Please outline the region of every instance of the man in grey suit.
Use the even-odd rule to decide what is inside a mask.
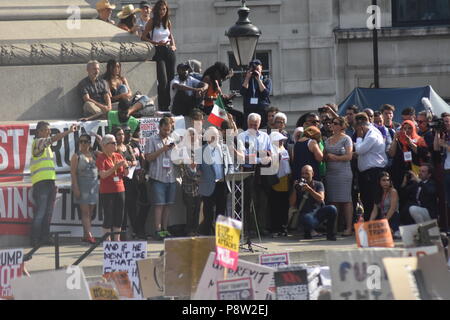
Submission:
[[[199,193],[202,197],[204,219],[199,232],[204,235],[214,235],[213,224],[217,215],[226,215],[226,204],[227,194],[230,189],[228,180],[226,182],[226,174],[233,172],[232,161],[227,145],[221,143],[220,132],[214,127],[209,127],[205,133],[205,137],[208,143],[203,148],[203,155],[202,162],[198,167],[200,174],[199,189]]]

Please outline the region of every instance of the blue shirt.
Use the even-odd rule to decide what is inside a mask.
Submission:
[[[262,131],[257,131],[256,133],[248,130],[240,133],[237,137],[237,149],[246,155],[255,154],[256,156],[256,163],[250,163],[244,164],[244,167],[252,167],[252,165],[261,163],[261,160],[259,156],[259,151],[269,151],[273,153],[272,145],[270,138],[268,134]]]
[[[267,78],[262,78],[262,81],[265,87],[266,87],[264,91],[260,91],[258,83],[254,77],[252,77],[249,82],[248,88],[241,87],[240,93],[243,98],[244,108],[253,107],[259,107],[264,108],[270,106],[270,101],[269,96],[272,90],[272,83],[271,79]],[[251,104],[251,98],[258,98],[258,104]]]

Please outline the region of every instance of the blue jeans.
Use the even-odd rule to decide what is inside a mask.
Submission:
[[[312,230],[316,228],[320,224],[325,221],[327,225],[327,236],[334,236],[334,228],[337,215],[337,211],[336,207],[332,205],[321,207],[318,211],[314,212],[307,213],[302,215],[301,221],[304,227],[305,235],[310,235]]]
[[[140,102],[143,106],[143,108],[150,103],[150,99],[148,96],[144,95],[143,95],[135,102]],[[128,89],[125,85],[121,84],[123,85],[119,85],[117,89],[117,95],[125,93],[128,93]]]
[[[54,203],[56,195],[55,180],[45,180],[37,183],[33,185],[33,197],[35,205],[35,209],[33,213],[33,217],[31,233],[31,240],[33,244],[41,241],[45,241],[49,238],[50,228],[50,223],[52,215]]]

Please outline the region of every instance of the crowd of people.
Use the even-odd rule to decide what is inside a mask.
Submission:
[[[114,240],[124,239],[118,233],[130,228],[135,238],[147,239],[145,227],[150,208],[154,208],[154,239],[160,240],[172,236],[168,229],[171,208],[175,204],[178,182],[186,211],[186,225],[183,236],[214,235],[214,219],[219,215],[232,215],[229,174],[236,172],[252,172],[244,182],[244,233],[250,237],[261,236],[285,237],[293,230],[302,229],[304,238],[311,239],[325,233],[328,240],[334,241],[338,232],[343,236],[353,236],[353,224],[358,220],[388,219],[394,238],[399,236],[399,226],[442,218],[441,229],[447,230],[447,209],[450,199],[450,114],[443,114],[437,121],[429,111],[420,112],[416,117],[414,108],[406,108],[401,112],[402,124],[394,122],[395,106],[386,104],[375,110],[351,106],[339,117],[336,104],[329,104],[300,116],[292,133],[287,130],[288,116],[270,103],[271,79],[262,75],[263,66],[260,60],[251,61],[240,90],[243,101],[243,113],[232,107],[233,96],[222,93],[221,84],[234,75],[225,63],[217,62],[202,73],[200,61],[192,60],[179,64],[174,71],[176,47],[169,18],[169,6],[161,0],[152,7],[143,0],[138,10],[131,5],[123,6],[118,26],[156,45],[155,58],[158,71],[158,110],[162,110],[158,133],[140,145],[139,135],[140,127],[139,117],[155,113],[150,97],[132,91],[126,78],[122,75],[120,61],[108,60],[105,73],[100,77],[100,63],[90,60],[87,65],[88,76],[80,82],[79,88],[83,101],[83,121],[104,118],[108,120],[108,135],[95,137],[100,148],[94,152],[91,134],[80,134],[71,163],[73,199],[80,207],[84,233],[83,242],[94,243],[90,222],[93,211],[99,200],[103,211],[103,232],[115,232]],[[51,206],[55,193],[55,174],[51,144],[78,129],[74,126],[64,133],[50,136],[49,123],[40,121],[37,125],[30,170],[37,207],[32,230],[32,245],[48,241]],[[225,103],[220,125],[211,125],[207,120],[219,98]],[[113,6],[106,0],[97,3],[100,19],[110,23]],[[185,115],[186,131],[180,135],[175,129],[174,116]],[[117,101],[117,111],[111,107]]]

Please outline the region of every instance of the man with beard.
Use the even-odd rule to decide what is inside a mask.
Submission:
[[[178,75],[172,81],[170,87],[172,106],[171,111],[176,116],[180,115],[187,116],[195,107],[199,105],[199,99],[208,88],[208,84],[200,81],[189,75],[190,66],[187,64],[179,64],[177,67],[177,71]]]

